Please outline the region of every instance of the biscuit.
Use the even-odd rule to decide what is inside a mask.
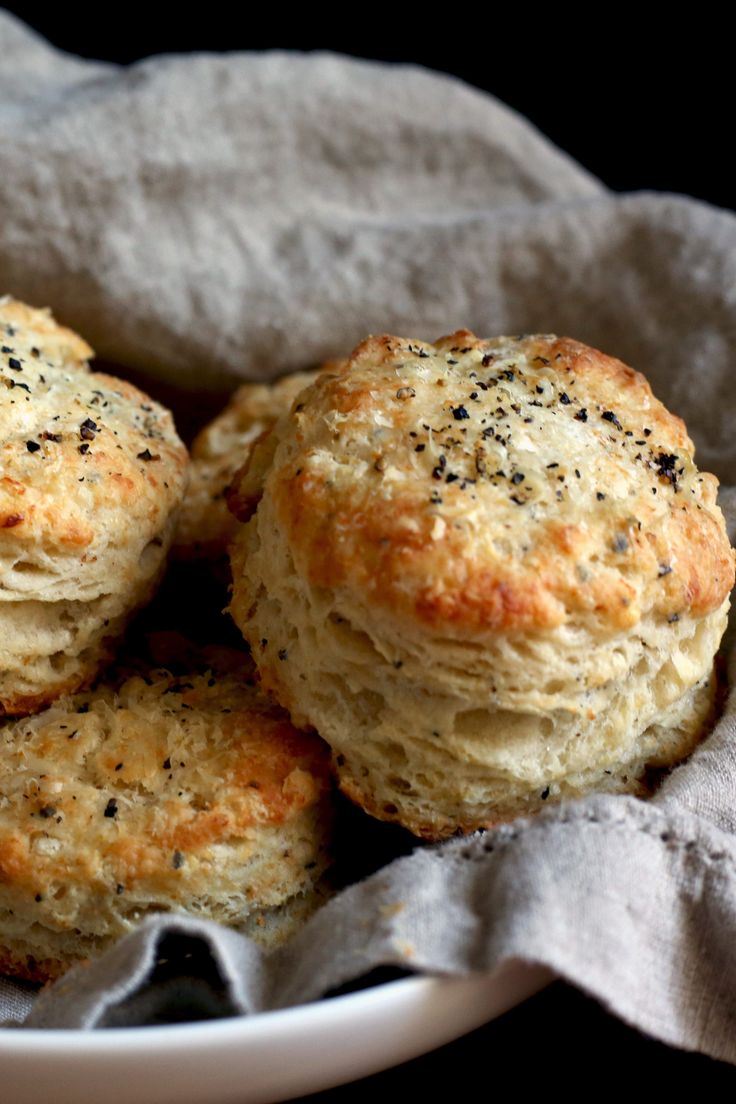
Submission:
[[[2,296],[0,300],[0,330],[5,346],[13,346],[15,340],[26,345],[29,351],[36,349],[35,357],[48,359],[66,368],[88,370],[88,360],[94,356],[94,352],[87,342],[71,330],[57,323],[48,309],[34,308],[9,296]]]
[[[38,982],[56,977],[74,963],[99,953],[153,911],[183,911],[239,927],[266,944],[285,938],[318,898],[317,883],[327,864],[332,801],[329,789],[328,750],[317,737],[295,730],[282,710],[270,704],[244,676],[197,674],[182,678],[161,670],[126,680],[116,691],[111,685],[61,700],[37,716],[4,723],[0,737],[0,972]]]
[[[93,351],[79,337],[55,323],[50,314],[6,298],[0,301],[0,712],[19,714],[38,710],[63,692],[71,692],[90,681],[109,656],[131,613],[150,598],[163,569],[178,509],[185,490],[187,455],[168,412],[130,384],[88,369],[87,359]]]
[[[427,839],[474,830],[592,790],[645,793],[650,768],[666,767],[688,754],[705,730],[713,704],[713,659],[725,627],[735,567],[712,475],[697,471],[685,425],[656,399],[644,377],[619,361],[571,339],[540,335],[482,340],[463,330],[432,344],[389,336],[368,338],[343,369],[320,376],[271,435],[262,496],[232,543],[232,614],[250,644],[264,686],[289,710],[296,725],[313,725],[333,749],[333,762],[342,790],[375,817],[396,821]],[[246,520],[253,510],[256,485],[246,470],[233,487],[232,504]]]
[[[227,544],[235,528],[235,522],[227,506],[225,492],[234,475],[246,460],[255,442],[288,409],[299,392],[316,378],[317,372],[301,372],[286,377],[272,384],[245,384],[236,391],[223,411],[199,433],[192,445],[189,484],[180,516],[174,543],[175,554],[182,559],[214,559],[225,555]]]

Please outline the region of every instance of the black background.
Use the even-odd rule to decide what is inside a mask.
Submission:
[[[679,17],[669,13],[645,32],[639,24],[645,13],[602,7],[581,11],[574,20],[522,10],[443,8],[442,21],[427,11],[399,18],[397,10],[357,7],[344,13],[351,25],[312,9],[296,16],[287,9],[266,11],[252,7],[198,6],[185,12],[177,5],[59,5],[5,4],[62,49],[84,56],[125,63],[156,53],[198,50],[328,49],[361,57],[420,64],[448,72],[490,92],[531,119],[544,133],[613,189],[678,191],[729,208],[736,208],[733,160],[734,66],[726,27],[691,12]],[[605,1087],[618,1094],[685,1089],[697,1079],[700,1090],[734,1089],[734,1069],[699,1056],[671,1050],[619,1023],[582,994],[559,983],[535,999],[462,1040],[401,1068],[313,1098],[325,1104],[413,1094],[431,1101],[473,1093],[481,1098],[512,1090],[545,1096],[559,1089],[577,1099],[599,1093]]]
[[[5,4],[62,49],[85,56],[125,63],[156,53],[201,50],[325,49],[393,62],[412,62],[451,73],[495,95],[530,118],[546,135],[616,190],[651,189],[685,193],[730,208],[736,207],[733,159],[734,60],[731,31],[687,8],[682,16],[666,9],[656,20],[650,11],[646,31],[643,24],[644,11],[599,6],[568,19],[558,11],[541,15],[524,6],[465,9],[462,5],[442,8],[442,18],[419,10],[402,18],[398,7],[362,6],[329,13],[313,5],[295,12],[279,5],[204,5],[140,4],[96,5],[44,3]]]

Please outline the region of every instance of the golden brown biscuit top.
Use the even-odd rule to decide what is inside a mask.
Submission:
[[[86,368],[88,360],[94,356],[94,351],[84,340],[71,330],[58,324],[53,317],[49,309],[32,307],[9,296],[2,296],[0,300],[0,335],[4,344],[29,353],[33,357],[44,357],[58,362],[66,367]]]
[[[317,737],[295,730],[285,713],[270,703],[241,677],[208,675],[177,678],[163,670],[146,678],[132,677],[116,692],[105,688],[65,699],[39,715],[0,728],[0,879],[39,893],[63,871],[66,882],[127,884],[144,879],[175,881],[186,863],[217,861],[217,845],[240,840],[258,828],[284,824],[321,799],[328,786],[328,750]]]
[[[58,559],[86,563],[86,575],[96,592],[100,588],[94,565],[100,552],[129,546],[137,558],[141,547],[159,533],[183,494],[187,456],[168,412],[132,385],[107,375],[90,372],[84,358],[92,352],[85,343],[54,323],[48,312],[35,311],[9,299],[0,304],[0,564],[3,576],[3,598],[12,598],[50,586],[56,597],[84,598],[84,583],[76,572],[73,583]]]
[[[598,631],[615,631],[633,626],[645,613],[673,620],[687,613],[698,616],[719,607],[734,583],[734,566],[721,512],[715,503],[717,479],[697,470],[684,424],[656,399],[644,377],[621,362],[573,340],[541,335],[482,340],[464,330],[432,344],[385,335],[363,341],[342,370],[321,375],[278,429],[279,441],[264,490],[274,501],[299,574],[312,584],[342,591],[348,600],[382,608],[386,614],[451,635],[544,630],[575,621]]]

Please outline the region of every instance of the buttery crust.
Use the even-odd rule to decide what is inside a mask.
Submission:
[[[88,369],[88,362],[94,355],[94,351],[85,340],[68,328],[57,323],[48,309],[32,307],[9,296],[1,296],[0,301],[0,326],[5,337],[13,337],[31,335],[37,340],[38,353],[67,367],[82,369]],[[12,345],[12,341],[3,343]]]
[[[93,350],[72,332],[56,324],[48,311],[39,311],[7,298],[0,302],[0,712],[17,714],[37,710],[56,697],[88,683],[108,658],[132,611],[149,599],[162,572],[186,481],[187,454],[174,429],[170,414],[132,385],[108,375],[90,372],[87,361]]]
[[[540,335],[483,340],[462,330],[434,344],[386,335],[364,341],[344,366],[321,375],[259,446],[262,462],[245,466],[233,485],[230,504],[243,520],[233,545],[233,616],[250,643],[262,680],[299,724],[313,724],[332,747],[341,787],[370,811],[432,838],[481,826],[539,807],[542,801],[598,788],[639,789],[648,764],[666,765],[686,755],[699,737],[711,709],[713,657],[724,629],[735,565],[716,498],[717,479],[697,470],[685,425],[654,397],[644,376],[615,359],[571,339]]]
[[[301,915],[308,915],[316,884],[326,866],[331,811],[327,749],[317,737],[295,730],[284,712],[267,701],[244,676],[204,674],[180,678],[162,670],[126,680],[117,691],[108,686],[61,700],[39,716],[6,723],[0,730],[0,967],[5,973],[35,981],[49,980],[75,963],[100,952],[150,912],[182,910],[244,928],[255,938],[272,942],[288,934]]]
[[[316,378],[317,371],[292,374],[272,384],[244,384],[233,395],[224,410],[198,434],[192,445],[189,484],[180,516],[174,543],[175,554],[182,559],[215,559],[225,555],[227,544],[234,531],[235,523],[226,503],[226,490],[237,470],[245,463],[254,444],[289,408],[298,394]]]

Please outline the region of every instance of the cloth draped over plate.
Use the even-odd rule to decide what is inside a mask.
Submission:
[[[0,291],[52,308],[61,321],[79,330],[106,360],[130,366],[187,396],[208,389],[219,395],[242,379],[267,379],[345,352],[370,331],[428,338],[466,326],[481,334],[540,331],[568,334],[616,355],[645,372],[659,397],[686,419],[701,465],[721,477],[724,510],[736,522],[736,446],[732,351],[736,344],[736,219],[686,198],[656,194],[613,195],[507,107],[453,79],[409,66],[387,66],[326,54],[265,53],[154,58],[127,68],[72,58],[53,49],[6,12],[0,12],[0,47],[8,63],[0,68]],[[513,957],[544,963],[630,1023],[666,1042],[736,1063],[736,702],[729,702],[717,728],[686,765],[675,770],[652,800],[596,795],[480,835],[417,851],[342,892],[319,911],[292,943],[267,956],[235,932],[178,915],[153,918],[90,966],[73,971],[35,1000],[20,986],[0,980],[0,1019],[37,1027],[88,1027],[144,1022],[171,987],[211,1015],[255,1011],[309,1001],[382,965],[453,974],[490,970]],[[162,955],[182,968],[149,985]]]

